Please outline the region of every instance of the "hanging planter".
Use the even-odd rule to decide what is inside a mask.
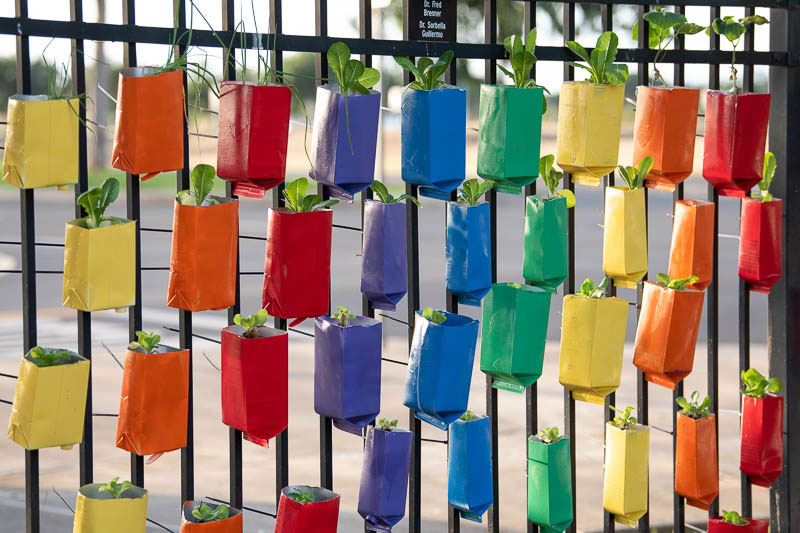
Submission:
[[[579,294],[566,295],[563,300],[559,372],[559,383],[571,392],[573,399],[603,405],[606,396],[619,388],[626,333],[628,310],[628,302],[620,298],[603,296],[604,286],[595,291],[593,282],[586,279]]]
[[[480,369],[492,378],[492,386],[496,388],[521,393],[541,376],[550,308],[551,292],[542,288],[512,283],[494,283],[483,304]]]
[[[265,192],[282,183],[285,177],[289,125],[291,106],[291,89],[286,85],[258,85],[252,82],[223,81],[220,88],[217,163],[217,172],[221,178],[233,183],[233,195],[262,199]]]
[[[21,360],[11,411],[8,430],[8,438],[28,450],[35,450],[57,446],[68,450],[75,444],[82,442],[89,375],[90,361],[70,350],[37,347],[27,353]]]
[[[707,528],[707,533],[768,533],[769,529],[769,520],[758,520],[750,518],[743,518],[739,517],[737,512],[737,517],[740,522],[744,521],[746,523],[735,523],[726,522],[723,517],[714,517],[708,519]]]
[[[634,352],[634,365],[643,372],[646,380],[669,389],[674,390],[677,383],[690,374],[692,370],[697,339],[703,307],[704,293],[683,289],[686,285],[674,288],[669,285],[688,281],[686,280],[674,280],[664,283],[645,282],[639,319],[636,334]]]
[[[645,197],[644,190],[640,187],[632,190],[624,187],[606,187],[605,200],[603,254],[603,268],[607,276],[613,280],[615,287],[636,288],[648,270],[648,260]]]
[[[409,357],[408,374],[406,382],[404,405],[414,410],[417,418],[444,430],[466,411],[470,386],[478,328],[478,321],[461,315],[436,311],[426,307],[426,311],[417,311],[414,332]]]
[[[631,527],[636,527],[639,520],[648,510],[649,469],[649,427],[635,424],[635,420],[623,430],[612,422],[607,422],[606,427],[605,460],[604,467],[603,500],[604,509],[613,514],[616,522]]]
[[[243,529],[243,515],[241,510],[226,505],[196,501],[188,501],[183,504],[180,533],[242,533]],[[225,518],[220,519],[213,517],[214,513],[227,509],[227,513],[224,513]],[[209,521],[205,519],[194,516],[196,510],[201,516],[210,514],[213,518]]]
[[[112,160],[112,167],[129,173],[142,175],[141,180],[147,180],[162,172],[184,168],[184,105],[183,72],[178,70],[154,74],[158,69],[151,67],[132,67],[122,69],[119,75],[115,127]]]
[[[79,150],[78,142],[80,100],[76,98],[50,98],[46,95],[14,95],[8,98],[7,121],[2,170],[2,178],[5,183],[23,189],[29,189],[56,186],[59,190],[66,189],[69,184],[77,183]]]
[[[245,439],[261,446],[267,446],[269,440],[282,432],[288,426],[288,335],[286,331],[262,326],[267,317],[264,312],[259,326],[247,324],[248,330],[237,324],[223,329],[221,335],[221,392],[222,420],[224,424],[242,431]]]
[[[308,532],[321,533],[337,533],[340,497],[337,493],[324,488],[299,485],[291,485],[281,489],[281,495],[278,508],[275,533],[304,533]],[[295,501],[294,497],[303,501]]]
[[[367,529],[380,532],[388,532],[404,517],[412,446],[412,433],[405,430],[399,430],[394,427],[384,426],[380,428],[368,426],[365,443],[358,503],[358,513],[365,519]]]
[[[361,292],[370,302],[375,309],[394,311],[397,304],[407,292],[406,214],[406,206],[402,203],[385,203],[375,200],[366,200],[364,206],[363,231],[363,256],[361,274]]]
[[[99,533],[103,532],[126,533],[144,533],[146,528],[148,493],[146,489],[134,486],[123,491],[118,497],[113,497],[109,491],[99,491],[105,485],[97,482],[79,487],[75,509],[73,533]]]
[[[634,130],[634,148],[633,161],[639,161],[646,156],[653,156],[655,162],[645,181],[646,187],[670,192],[692,174],[693,166],[699,96],[699,90],[675,87],[638,86],[636,96],[636,106]]]
[[[675,203],[675,210],[669,260],[669,277],[681,279],[697,276],[699,280],[694,283],[687,285],[687,288],[702,291],[713,281],[713,260],[715,221],[715,203],[696,200],[680,200]]]
[[[527,508],[528,520],[537,524],[546,530],[563,531],[569,527],[573,519],[571,463],[570,456],[570,442],[568,437],[559,437],[555,440],[548,442],[542,439],[540,435],[528,437],[528,488],[527,492],[528,498]]]
[[[490,223],[491,214],[489,203],[483,203],[472,206],[454,202],[448,202],[448,209],[446,239],[446,290],[457,296],[458,302],[465,305],[480,306],[481,299],[488,292],[492,282],[491,270]]]
[[[523,278],[534,285],[549,289],[554,292],[568,276],[568,252],[567,199],[561,196],[553,197],[546,195],[530,196],[526,199],[526,208],[523,256]]]
[[[677,417],[675,464],[675,492],[686,499],[687,504],[707,511],[717,497],[719,492],[717,444],[715,415],[711,414],[697,418],[682,414]]]
[[[759,198],[743,198],[742,203],[738,260],[738,273],[740,278],[744,280],[750,290],[769,294],[772,286],[782,277],[782,200],[776,198],[766,202]]]
[[[476,522],[482,522],[482,515],[494,503],[489,418],[485,416],[477,417],[468,413],[462,419],[456,420],[449,428],[448,481],[448,503],[459,511],[462,518]]]
[[[784,400],[782,396],[776,396],[783,386],[776,378],[766,379],[753,368],[741,374],[745,386],[744,395],[742,399],[740,465],[740,469],[755,486],[770,487],[783,471],[783,454]]]
[[[347,309],[339,308],[340,312],[333,316],[318,317],[315,322],[314,343],[314,407],[316,413],[333,419],[333,424],[344,431],[361,436],[365,426],[372,422],[380,411],[382,338],[382,323],[371,318],[352,315]]]

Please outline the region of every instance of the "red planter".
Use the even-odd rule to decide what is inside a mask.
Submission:
[[[707,533],[768,533],[769,527],[769,522],[765,520],[757,520],[750,518],[744,518],[750,522],[745,525],[736,525],[727,523],[720,517],[716,517],[712,518],[709,518],[708,523]]]
[[[325,488],[302,486],[287,486],[282,489],[278,509],[275,533],[337,533],[340,496],[336,493]],[[313,492],[315,501],[307,503],[299,503],[288,497],[296,488],[306,492]]]
[[[246,338],[242,336],[244,330],[239,326],[229,326],[221,331],[221,388],[222,420],[224,424],[242,431],[245,439],[261,446],[267,446],[269,440],[283,431],[288,426],[288,332],[266,327],[258,328],[260,337]]]
[[[761,180],[766,141],[767,128],[769,119],[770,94],[736,94],[720,91],[708,91],[706,97],[706,110],[704,136],[703,176],[722,196],[744,197]]]
[[[293,213],[284,208],[270,209],[268,217],[265,271],[261,306],[272,316],[287,319],[292,318],[297,319],[289,325],[294,325],[306,319],[329,314],[331,236],[332,228],[332,211],[328,210],[303,213]]]
[[[291,92],[288,87],[277,85],[258,86],[252,83],[225,81],[220,87],[217,166],[217,176],[234,183],[233,193],[240,196],[263,198],[265,191],[278,185],[284,181],[291,105]]]
[[[740,470],[747,475],[752,484],[764,487],[770,487],[780,474],[783,467],[783,434],[784,400],[782,396],[768,396],[764,398],[755,398],[744,396],[742,406],[742,421],[740,459]]]
[[[758,198],[745,198],[742,202],[738,265],[739,277],[745,281],[750,289],[758,292],[769,293],[772,286],[780,279],[782,272],[782,202],[779,198],[768,202],[763,202]]]

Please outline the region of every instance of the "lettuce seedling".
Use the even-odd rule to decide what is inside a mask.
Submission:
[[[29,350],[28,354],[32,362],[38,367],[50,367],[68,363],[72,359],[72,355],[68,350],[53,348],[48,348],[37,346]]]
[[[213,166],[205,164],[198,164],[193,169],[191,173],[191,189],[178,192],[176,199],[181,205],[194,206],[204,206],[215,205],[220,202],[210,196],[216,176],[216,172]]]
[[[323,210],[337,204],[340,200],[334,199],[323,200],[319,194],[305,195],[308,186],[308,182],[307,178],[299,178],[289,183],[288,183],[283,191],[283,195],[288,209],[295,213],[303,213]]]
[[[257,312],[247,317],[237,313],[234,317],[234,324],[238,325],[245,330],[242,336],[246,338],[256,338],[258,334],[257,328],[263,327],[268,319],[268,313],[265,309],[261,309]]]
[[[288,497],[301,504],[310,503],[315,501],[315,497],[312,491],[306,492],[296,488],[288,494]]]
[[[559,434],[559,427],[550,427],[548,428],[544,428],[539,431],[536,436],[537,438],[547,444],[550,444],[559,441],[564,437]]]
[[[121,483],[117,483],[120,477],[116,477],[107,483],[98,488],[99,493],[106,492],[110,494],[112,498],[116,499],[120,498],[123,493],[130,488],[134,486],[130,481],[124,481]]]
[[[652,156],[645,156],[640,161],[637,167],[628,166],[628,167],[619,166],[619,171],[629,190],[634,190],[642,187],[646,177],[652,168],[654,160]]]
[[[578,295],[594,299],[599,299],[605,297],[605,290],[609,284],[609,277],[604,277],[600,284],[596,286],[591,278],[587,278],[582,284]]]
[[[620,415],[615,417],[612,422],[613,425],[620,429],[625,430],[629,429],[637,424],[637,418],[631,415],[635,408],[628,406],[623,411],[613,406],[609,406],[612,410]]]
[[[773,198],[769,190],[775,174],[777,166],[777,160],[772,152],[766,152],[764,159],[764,163],[763,167],[762,178],[758,185],[759,189],[757,196],[761,198],[762,202],[770,202]]]
[[[676,278],[674,279],[663,273],[659,273],[657,276],[657,284],[662,287],[672,290],[681,291],[685,290],[687,286],[698,281],[699,277],[694,275],[687,278],[680,279]]]
[[[572,62],[566,62],[571,66],[587,70],[590,74],[589,81],[596,84],[611,85],[624,84],[628,77],[628,69],[626,64],[614,64],[618,49],[618,36],[613,32],[608,31],[601,34],[598,39],[595,48],[590,55],[580,44],[574,41],[569,41],[565,44],[570,50],[584,60],[588,65]]]
[[[390,432],[397,428],[398,420],[396,419],[389,420],[384,418],[380,418],[378,422],[378,426],[380,430]]]
[[[532,69],[537,60],[535,53],[536,39],[537,33],[535,27],[526,35],[524,43],[521,36],[511,35],[504,40],[504,47],[508,55],[512,71],[497,63],[497,67],[514,81],[514,88],[542,88],[545,93],[550,94],[546,87],[537,84],[535,80],[529,76]],[[547,102],[543,96],[542,109],[542,115],[547,111]]]
[[[520,289],[522,288],[522,284],[517,282],[507,282],[506,285],[512,287],[516,289]]]
[[[781,391],[783,384],[779,379],[774,377],[766,378],[754,368],[751,368],[746,371],[741,371],[741,377],[744,387],[743,394],[753,398],[762,398],[766,397],[770,394],[776,394]]]
[[[736,53],[736,49],[742,37],[745,33],[748,25],[760,25],[770,23],[764,16],[756,15],[735,19],[730,15],[722,18],[718,18],[713,21],[710,27],[705,30],[708,35],[712,29],[717,34],[725,37],[732,44],[731,74],[729,79],[734,83],[731,92],[738,93],[737,78],[738,72],[735,66],[736,62],[735,57]]]
[[[381,182],[376,180],[370,185],[370,189],[377,195],[379,201],[385,204],[390,204],[399,203],[405,200],[411,201],[421,208],[422,206],[417,198],[409,194],[402,194],[395,198],[388,190],[388,188]]]
[[[108,206],[117,199],[119,192],[119,181],[115,178],[108,178],[103,181],[100,187],[96,187],[89,190],[78,196],[76,203],[86,211],[87,215],[84,219],[86,227],[90,229],[111,225],[117,223],[117,220],[111,217],[104,217],[103,215]]]
[[[643,17],[649,24],[648,47],[656,49],[657,51],[653,61],[654,81],[667,85],[658,68],[658,62],[664,55],[670,43],[679,35],[695,35],[706,28],[693,23],[687,22],[687,18],[681,13],[666,11],[661,7],[656,7],[654,11],[646,13]],[[633,26],[632,35],[633,41],[638,41],[638,21]]]
[[[332,317],[338,320],[339,326],[343,327],[347,327],[349,321],[355,320],[357,317],[350,310],[345,307],[341,306],[337,306],[338,312],[332,315]]]
[[[708,416],[710,413],[710,397],[706,396],[701,402],[700,400],[698,391],[694,391],[691,395],[690,400],[682,396],[676,399],[676,403],[682,408],[681,414],[694,419],[699,419]]]
[[[405,57],[394,57],[394,60],[404,69],[412,73],[415,77],[415,81],[409,84],[409,87],[418,90],[431,91],[446,85],[445,81],[441,79],[447,70],[454,56],[453,51],[445,51],[435,63],[428,57],[420,57],[415,65],[412,59]]]
[[[214,508],[202,501],[200,507],[192,510],[192,516],[200,522],[202,523],[219,521],[227,519],[229,516],[229,508],[227,505],[221,504]]]
[[[462,187],[458,192],[458,202],[471,207],[477,206],[484,194],[495,187],[496,181],[486,180],[479,184],[478,179],[474,178],[463,182]]]
[[[426,307],[422,313],[422,317],[436,324],[443,324],[446,320],[446,316],[441,312],[430,307]]]
[[[559,196],[566,198],[568,208],[574,207],[576,202],[574,193],[568,189],[558,189],[558,185],[563,177],[563,172],[556,171],[554,167],[555,157],[552,153],[540,158],[539,167],[539,175],[545,183],[549,192],[549,199],[553,199]]]
[[[468,410],[458,419],[467,422],[474,421],[478,419],[479,417],[469,410]]]
[[[723,521],[730,524],[737,525],[745,525],[749,524],[749,521],[741,517],[738,512],[734,511],[724,511],[723,509],[722,513]]]
[[[136,331],[137,341],[131,342],[128,346],[129,349],[134,350],[140,349],[147,354],[157,353],[158,346],[161,339],[160,335],[153,332],[149,333],[142,331]]]

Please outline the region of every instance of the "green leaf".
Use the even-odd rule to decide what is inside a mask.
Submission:
[[[502,72],[511,78],[514,79],[514,73],[510,71],[506,68],[502,66],[502,65],[498,63],[497,66]]]
[[[676,35],[693,35],[698,33],[706,29],[706,27],[696,24],[688,22],[678,24],[674,27],[674,31]]]
[[[426,307],[422,313],[422,317],[435,324],[443,324],[446,320],[446,315],[443,313],[430,307]]]
[[[136,331],[137,341],[128,345],[130,349],[140,348],[147,354],[157,353],[156,352],[161,339],[160,335],[153,332],[148,333],[144,331]]]
[[[97,210],[97,206],[103,191],[99,188],[93,188],[83,193],[77,198],[76,203],[86,211],[87,215],[87,226],[90,221],[91,223],[90,227],[99,227],[101,215]]]
[[[327,50],[327,59],[329,65],[336,75],[342,92],[344,93],[347,86],[344,79],[345,77],[345,69],[350,59],[351,52],[348,46],[344,43],[340,42],[336,42]]]
[[[686,22],[687,18],[683,14],[662,10],[656,10],[644,14],[643,18],[651,25],[655,26],[665,33],[664,38],[668,34],[670,29],[679,24]]]
[[[601,34],[597,41],[595,50],[601,50],[601,57],[604,61],[603,68],[603,72],[605,72],[606,68],[615,61],[618,49],[618,36],[613,32],[608,31]],[[601,76],[601,84],[603,79]]]
[[[576,202],[576,199],[574,194],[571,190],[567,189],[559,189],[556,193],[566,199],[567,208],[571,208],[575,206]]]
[[[407,57],[397,57],[397,56],[393,58],[399,66],[413,74],[416,80],[421,80],[422,76],[421,73],[411,59]]]
[[[356,319],[357,317],[350,310],[345,307],[341,306],[337,306],[338,312],[331,317],[337,319],[339,326],[343,327],[347,327],[348,322]]]
[[[771,393],[775,394],[781,390],[783,386],[782,382],[778,378],[772,377],[767,380],[767,390]]]
[[[449,50],[443,53],[435,64],[430,68],[431,72],[432,82],[431,89],[434,89],[445,82],[438,80],[447,70],[454,56],[453,51]]]
[[[568,41],[566,44],[567,48],[577,55],[582,59],[588,63],[590,62],[590,58],[588,53],[585,48],[575,41]]]
[[[209,195],[213,188],[216,172],[213,166],[206,164],[198,164],[192,169],[191,176],[191,181],[192,189],[197,201],[197,205],[202,205],[208,195]]]
[[[647,176],[652,168],[654,160],[652,156],[645,156],[639,163],[637,171],[638,184],[639,188],[644,182]]]
[[[347,63],[344,69],[342,92],[345,95],[361,77],[365,71],[365,66],[360,60],[350,59]]]
[[[400,196],[395,199],[395,203],[398,203],[404,201],[410,201],[414,203],[417,207],[422,208],[421,204],[417,198],[412,195],[408,194],[401,194]]]
[[[525,51],[533,55],[535,53],[535,49],[537,36],[537,31],[535,27],[530,30],[525,39]]]
[[[98,204],[98,209],[100,216],[102,216],[107,207],[117,199],[119,192],[119,183],[117,179],[113,178],[106,178],[101,185],[101,195]]]
[[[290,209],[295,212],[300,212],[301,203],[308,186],[308,180],[305,178],[299,178],[287,184],[284,190],[284,196]]]
[[[511,64],[517,77],[521,79],[527,79],[534,64],[536,59],[532,54],[526,51],[522,51],[522,52],[515,54],[511,57]]]
[[[398,420],[396,419],[389,420],[384,418],[380,418],[378,422],[378,428],[384,431],[390,432],[397,428]]]
[[[773,198],[769,193],[769,189],[773,180],[777,166],[777,160],[772,152],[767,152],[764,158],[764,162],[762,174],[762,178],[758,185],[762,199],[762,201],[769,201]]]
[[[611,65],[607,65],[605,75],[607,84],[616,85],[624,84],[627,80],[629,75],[628,70],[628,66],[623,64],[613,64]]]
[[[594,291],[594,283],[591,278],[587,278],[581,285],[580,294],[587,297],[591,297],[591,296]]]
[[[716,33],[725,37],[733,44],[737,43],[740,37],[745,33],[746,29],[744,25],[733,20],[732,16],[727,16],[721,19],[719,18],[713,21],[711,26]]]
[[[386,186],[382,182],[375,180],[370,186],[370,188],[377,196],[380,202],[385,203],[393,203],[391,200],[391,196]]]
[[[511,47],[510,55],[512,56],[523,52],[525,48],[523,43],[520,37],[516,35],[512,35],[510,38],[510,49]]]
[[[425,70],[429,67],[434,63],[432,59],[428,57],[423,56],[418,59],[417,64],[417,68],[421,75],[419,81],[423,82],[425,75]]]
[[[484,180],[480,185],[477,191],[477,197],[481,197],[496,186],[496,182],[492,180]]]
[[[339,199],[330,199],[323,201],[319,202],[312,205],[311,211],[320,211],[331,207],[339,203]]]
[[[358,80],[359,84],[366,89],[368,89],[372,87],[378,83],[380,79],[380,73],[377,69],[371,68],[365,68],[363,73]]]
[[[760,25],[769,23],[768,19],[760,15],[754,15],[740,19],[740,23],[746,26],[751,24]]]

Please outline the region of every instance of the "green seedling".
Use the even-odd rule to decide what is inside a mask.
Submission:
[[[588,278],[582,283],[580,291],[578,294],[582,296],[594,299],[599,299],[605,297],[605,290],[609,284],[609,277],[604,277],[600,284],[596,286],[591,278]]]
[[[152,332],[148,333],[144,331],[136,331],[137,341],[129,343],[128,348],[132,350],[140,349],[147,354],[157,353],[159,343],[161,339],[160,335]]]
[[[478,420],[479,417],[469,410],[468,410],[458,419],[467,422]]]
[[[110,217],[104,217],[103,214],[110,204],[115,201],[119,193],[119,181],[115,178],[108,178],[103,181],[100,187],[96,187],[89,190],[78,196],[76,203],[86,211],[87,215],[84,219],[86,227],[90,229],[112,225],[117,221]]]
[[[69,351],[62,349],[48,348],[37,346],[29,350],[28,354],[34,364],[38,367],[47,367],[70,363],[72,355]]]
[[[499,64],[497,65],[499,69],[513,79],[515,88],[542,88],[545,93],[550,94],[548,90],[543,86],[537,84],[535,80],[530,77],[531,70],[536,62],[535,50],[537,33],[535,27],[526,35],[524,43],[521,36],[514,35],[507,37],[504,41],[504,47],[508,55],[511,71]],[[542,113],[545,114],[547,107],[545,98],[543,98],[542,107]]]
[[[587,70],[590,74],[589,82],[606,85],[615,85],[624,84],[628,77],[628,69],[626,64],[614,64],[618,49],[618,36],[613,32],[608,31],[601,34],[598,39],[595,48],[590,55],[580,44],[574,41],[568,41],[566,46],[589,65],[572,62],[567,62],[570,66]]]
[[[545,183],[549,192],[549,198],[552,199],[561,196],[565,198],[567,203],[568,208],[574,207],[575,203],[575,195],[570,189],[558,189],[558,186],[563,177],[563,172],[556,171],[554,167],[555,157],[552,153],[540,158],[539,165],[539,175]]]
[[[659,273],[657,276],[657,284],[662,287],[672,290],[681,291],[685,290],[687,286],[697,282],[700,278],[694,275],[687,278],[680,279],[676,278],[674,279],[663,273]]]
[[[688,399],[682,396],[676,399],[676,403],[682,408],[681,414],[694,419],[699,419],[708,416],[710,413],[710,406],[711,402],[710,397],[706,396],[701,402],[700,398],[700,394],[698,391],[694,391]]]
[[[609,407],[620,416],[615,417],[611,424],[618,428],[624,430],[630,429],[632,427],[637,424],[637,418],[631,415],[635,408],[629,406],[624,408],[624,410],[620,410],[613,406]]]
[[[722,18],[718,18],[713,21],[710,27],[705,30],[708,35],[712,29],[717,34],[726,38],[732,44],[731,74],[729,79],[733,82],[733,86],[730,91],[737,94],[739,90],[737,83],[738,72],[735,67],[736,61],[736,50],[749,25],[760,25],[770,23],[765,17],[758,15],[754,15],[737,19],[732,16],[726,16]]]
[[[446,320],[446,316],[441,312],[430,307],[426,307],[422,313],[422,317],[435,324],[443,324]]]
[[[640,161],[637,167],[630,166],[626,167],[620,166],[618,167],[619,171],[629,190],[634,190],[642,187],[646,177],[650,171],[653,165],[653,157],[649,156],[645,156]]]
[[[256,338],[258,335],[258,328],[263,327],[268,319],[268,313],[265,309],[261,309],[257,312],[247,317],[237,313],[234,317],[234,324],[238,325],[244,329],[243,337],[248,338]]]
[[[558,427],[551,427],[547,428],[544,428],[539,431],[536,436],[540,440],[548,444],[556,442],[564,438],[559,433]]]
[[[198,164],[192,169],[191,176],[191,189],[178,192],[176,200],[182,205],[193,206],[206,206],[215,205],[220,202],[210,196],[216,176],[216,172],[213,166],[206,164]]]
[[[649,25],[648,47],[657,51],[653,61],[654,81],[667,85],[658,68],[658,61],[663,58],[670,43],[679,35],[695,35],[706,28],[688,21],[684,14],[666,11],[661,7],[656,7],[653,11],[646,13],[643,18]],[[638,21],[633,25],[632,36],[633,40],[638,41]]]
[[[397,429],[398,421],[399,420],[395,419],[389,420],[384,418],[380,418],[378,422],[378,426],[380,430],[390,432]]]
[[[741,371],[741,377],[744,387],[743,394],[753,398],[762,398],[766,397],[770,394],[776,394],[781,391],[783,384],[778,378],[772,377],[768,379],[760,373],[755,368],[751,368],[746,371]]]
[[[495,187],[496,182],[487,179],[480,184],[477,178],[473,178],[463,182],[462,186],[458,192],[458,202],[471,207],[477,206],[484,194]]]
[[[315,501],[315,497],[312,491],[304,491],[297,488],[288,494],[288,497],[301,504],[310,503]]]
[[[333,318],[337,319],[339,326],[343,327],[347,327],[349,321],[356,320],[356,315],[351,312],[348,308],[341,306],[337,306],[338,312],[332,315],[332,319]]]
[[[388,189],[382,182],[375,180],[370,186],[370,188],[375,194],[380,202],[387,204],[399,203],[406,200],[412,201],[418,207],[422,207],[418,199],[410,194],[402,194],[395,198],[388,190]]]
[[[214,508],[202,501],[200,507],[192,510],[192,516],[200,522],[212,522],[224,520],[228,518],[230,513],[228,505],[221,504]]]
[[[522,288],[522,284],[517,282],[507,282],[506,285],[512,287],[516,289],[520,289]]]
[[[130,488],[134,486],[130,481],[124,481],[121,483],[117,483],[120,477],[116,477],[107,483],[98,488],[98,492],[102,493],[105,492],[109,493],[112,498],[116,499],[120,498],[123,493]]]
[[[738,512],[734,511],[724,511],[723,509],[722,513],[723,521],[730,524],[737,525],[745,525],[749,524],[749,521],[741,517]]]
[[[775,174],[777,166],[777,160],[772,152],[766,152],[764,159],[764,163],[763,167],[762,178],[758,185],[759,188],[758,195],[761,198],[762,202],[770,202],[773,198],[769,190]]]
[[[415,65],[413,61],[407,57],[394,57],[394,60],[404,69],[412,73],[415,77],[415,81],[409,84],[409,87],[418,90],[431,91],[446,85],[442,77],[447,70],[454,56],[453,51],[445,51],[435,63],[430,57],[420,57]]]
[[[283,195],[286,201],[286,205],[289,210],[295,213],[303,213],[323,210],[337,204],[340,201],[333,199],[323,200],[319,194],[306,195],[306,191],[308,186],[308,178],[299,178],[289,183],[288,183],[283,191]]]

